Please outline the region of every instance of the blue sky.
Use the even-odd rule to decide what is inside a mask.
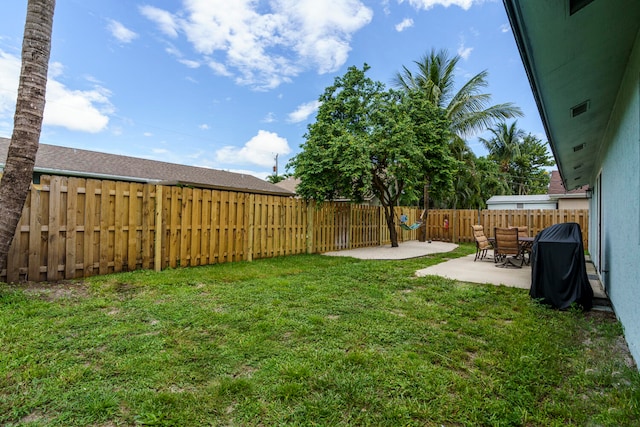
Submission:
[[[393,76],[405,65],[413,70],[413,63],[432,49],[445,49],[462,57],[455,75],[459,85],[482,70],[489,70],[489,92],[494,103],[514,102],[526,115],[518,120],[519,127],[546,140],[543,129],[501,1],[491,0],[148,0],[139,2],[127,0],[58,0],[55,14],[45,120],[40,142],[44,143],[252,174],[263,178],[272,173],[276,153],[281,174],[287,161],[300,150],[308,124],[315,120],[318,96],[352,65],[370,64],[369,76],[391,87]],[[27,1],[10,0],[2,3],[0,18],[0,136],[11,137],[20,62],[20,53]],[[468,141],[478,156],[486,154],[475,137]]]

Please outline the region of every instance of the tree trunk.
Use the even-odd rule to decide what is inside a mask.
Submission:
[[[422,217],[422,223],[421,227],[423,231],[420,233],[420,237],[419,241],[426,242],[424,241],[430,240],[427,234],[427,224],[429,204],[429,178],[425,176],[425,184],[423,189],[424,193],[423,192],[424,198],[424,211]]]
[[[51,39],[55,0],[28,0],[27,11],[22,50],[22,62],[12,137],[2,178],[0,182],[0,271],[7,266],[7,254],[18,224],[31,182],[40,135],[44,109],[48,67],[51,45]]]
[[[397,232],[395,225],[395,212],[393,206],[390,207],[384,206],[383,207],[385,218],[389,231],[390,235],[391,247],[399,247],[398,241],[398,237]]]

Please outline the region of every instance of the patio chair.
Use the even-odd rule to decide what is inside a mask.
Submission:
[[[482,225],[472,225],[473,234],[476,244],[476,254],[474,259],[474,263],[478,259],[484,259],[489,249],[493,249],[493,246],[484,233],[484,229]]]
[[[496,266],[503,267],[513,266],[521,269],[525,258],[521,256],[521,251],[518,239],[518,228],[500,228],[496,227],[494,230],[495,242],[494,255],[494,262],[497,262],[500,258],[503,262]]]
[[[509,228],[516,228],[518,231],[518,236],[520,237],[525,236],[529,236],[529,228],[526,226],[509,226]]]
[[[523,259],[524,263],[528,265],[531,257],[532,247],[532,242],[528,242],[524,243],[520,240],[521,252]],[[518,235],[519,239],[524,236],[529,237],[529,228],[526,226],[518,226],[514,227],[508,227],[511,228],[518,228]]]

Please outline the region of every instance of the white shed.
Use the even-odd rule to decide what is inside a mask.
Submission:
[[[487,209],[492,210],[519,209],[557,209],[557,200],[552,198],[548,195],[509,195],[505,196],[493,196],[487,200]]]

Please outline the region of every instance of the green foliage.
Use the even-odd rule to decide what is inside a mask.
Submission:
[[[334,84],[327,88],[319,100],[321,104],[315,122],[309,125],[301,152],[292,159],[288,166],[301,181],[297,188],[298,194],[304,198],[321,201],[344,197],[356,202],[362,201],[366,196],[375,195],[384,208],[391,235],[392,245],[397,246],[392,207],[396,205],[400,197],[415,198],[424,180],[425,173],[431,174],[434,184],[443,189],[450,183],[455,167],[446,144],[449,126],[442,113],[420,93],[408,94],[385,89],[382,83],[373,81],[365,75],[369,67],[365,64],[364,68],[350,67],[344,76],[336,78]]]
[[[267,181],[273,184],[275,184],[284,180],[289,176],[288,174],[282,175],[278,175],[274,173],[274,174],[267,176]]]
[[[415,62],[417,70],[413,71],[405,66],[395,77],[395,85],[409,93],[421,93],[429,101],[443,110],[446,118],[450,123],[450,150],[457,162],[449,169],[453,176],[451,181],[439,182],[438,178],[427,173],[430,195],[436,207],[447,208],[473,208],[485,206],[485,187],[492,188],[492,185],[485,186],[481,174],[482,170],[477,168],[475,156],[463,138],[486,129],[495,123],[514,117],[522,116],[522,111],[512,103],[490,105],[491,95],[483,92],[488,85],[488,72],[485,70],[473,76],[456,90],[455,71],[461,57],[458,55],[451,57],[446,50],[432,51]]]
[[[461,58],[458,54],[451,58],[446,50],[432,51],[419,60],[414,62],[418,70],[413,72],[405,66],[402,71],[396,75],[395,82],[396,86],[410,92],[421,92],[434,104],[445,111],[446,118],[451,121],[451,131],[461,138],[468,135],[485,130],[494,123],[510,118],[522,116],[520,108],[511,103],[490,105],[491,94],[481,92],[488,86],[488,72],[485,70],[473,76],[455,92],[455,70]]]
[[[347,258],[304,255],[158,272],[140,271],[93,278],[84,283],[17,286],[0,285],[0,425],[76,426],[145,425],[187,426],[332,425],[474,426],[513,425],[539,426],[592,425],[612,426],[635,425],[640,416],[640,373],[628,363],[621,326],[613,314],[550,310],[533,303],[526,290],[456,282],[434,276],[415,278],[415,270],[475,251],[473,245],[464,245],[454,252],[404,261],[364,261]]]
[[[555,164],[547,148],[547,144],[531,134],[527,134],[517,127],[517,122],[511,124],[501,123],[490,129],[493,137],[489,139],[480,139],[489,152],[488,159],[499,164],[503,179],[509,190],[509,194],[525,195],[530,194],[546,194],[550,177],[548,173],[544,168]]]

